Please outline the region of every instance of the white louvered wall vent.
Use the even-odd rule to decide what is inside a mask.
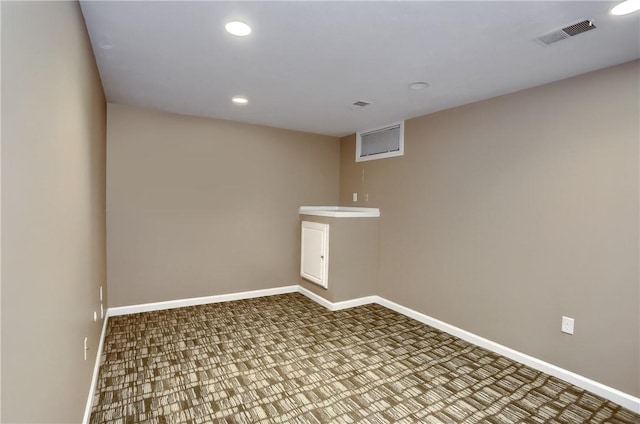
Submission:
[[[577,23],[547,34],[537,38],[538,42],[546,46],[596,28],[596,27],[592,20],[584,20]]]
[[[392,157],[401,156],[404,154],[404,120],[402,122],[363,132],[356,133],[356,162]]]

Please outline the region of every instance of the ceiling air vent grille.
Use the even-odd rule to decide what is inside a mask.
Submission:
[[[544,45],[549,45],[554,43],[574,36],[582,33],[596,28],[595,24],[590,20],[585,20],[558,30],[542,36],[537,39],[537,40]]]
[[[596,28],[591,20],[585,20],[573,25],[568,26],[562,29],[562,30],[570,36],[574,36],[579,34]]]

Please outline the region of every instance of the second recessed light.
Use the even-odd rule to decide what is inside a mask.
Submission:
[[[237,36],[246,36],[250,34],[251,30],[250,26],[245,23],[238,21],[232,21],[225,24],[225,29],[231,34]]]
[[[235,96],[232,98],[232,102],[239,105],[244,105],[248,104],[248,99],[244,97],[240,96]]]
[[[429,86],[428,85],[426,82],[415,82],[411,84],[410,85],[409,87],[413,90],[420,90],[425,88]]]
[[[611,14],[616,15],[624,15],[632,13],[636,11],[640,10],[640,0],[627,0],[614,7],[610,12]]]

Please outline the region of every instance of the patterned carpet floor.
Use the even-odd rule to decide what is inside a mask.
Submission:
[[[332,313],[299,293],[114,317],[109,319],[97,387],[91,417],[92,423],[446,423],[640,423],[640,416],[584,390],[466,342],[378,305],[368,305]]]

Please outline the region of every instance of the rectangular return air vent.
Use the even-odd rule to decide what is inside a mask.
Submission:
[[[549,45],[554,43],[574,36],[582,33],[596,28],[595,24],[590,20],[584,20],[577,23],[566,27],[556,31],[550,33],[537,38],[537,41],[544,45]]]
[[[378,159],[403,155],[404,147],[404,120],[402,122],[368,131],[356,133],[356,162]]]

